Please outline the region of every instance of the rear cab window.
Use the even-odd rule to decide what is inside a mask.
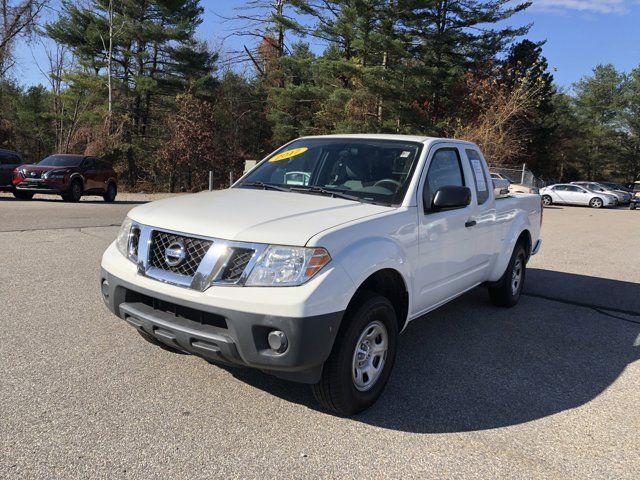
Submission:
[[[473,174],[477,200],[477,204],[480,205],[484,204],[489,198],[489,183],[485,169],[482,160],[478,151],[471,148],[466,148],[465,151]]]

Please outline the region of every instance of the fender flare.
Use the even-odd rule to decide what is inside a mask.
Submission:
[[[364,240],[360,239],[357,243],[344,247],[335,259],[340,264],[352,281],[355,287],[350,295],[351,299],[364,283],[377,272],[388,269],[395,270],[401,277],[407,292],[408,302],[407,310],[411,313],[413,278],[406,253],[399,245],[390,239],[383,237],[371,237]],[[404,325],[407,319],[401,319]]]
[[[520,237],[526,231],[531,239],[531,235],[530,222],[528,221],[528,217],[520,217],[517,221],[513,222],[509,231],[504,238],[509,240],[502,243],[503,245],[488,280],[490,282],[498,282],[506,270],[516,244]],[[531,254],[527,251],[527,255]]]
[[[75,172],[70,175],[69,180],[69,189],[70,187],[72,182],[79,178],[82,183],[82,187],[84,192],[86,184],[84,177],[79,172]]]

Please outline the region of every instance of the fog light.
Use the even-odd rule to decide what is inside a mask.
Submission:
[[[107,280],[105,279],[102,280],[101,288],[102,294],[105,300],[109,298],[109,284]]]
[[[271,349],[278,353],[283,353],[287,349],[288,345],[288,340],[284,332],[277,330],[273,330],[268,335],[268,342]]]

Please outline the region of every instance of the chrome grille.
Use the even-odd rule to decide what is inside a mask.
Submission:
[[[149,251],[149,265],[156,268],[191,277],[194,276],[203,259],[213,242],[211,241],[159,231],[153,231],[151,238],[151,243]],[[172,266],[168,264],[165,258],[166,249],[176,242],[181,242],[185,245],[186,254],[185,258],[179,264]]]
[[[220,277],[222,281],[231,282],[237,282],[241,276],[255,252],[253,249],[235,248],[228,261],[226,266],[223,271],[221,277]]]
[[[24,176],[26,177],[24,178],[36,179],[40,179],[42,176],[44,172],[38,170],[34,170],[30,171],[26,170]]]

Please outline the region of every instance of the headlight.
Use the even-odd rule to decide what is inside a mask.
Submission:
[[[284,246],[269,246],[253,268],[245,285],[250,286],[295,286],[303,284],[310,279],[324,267],[331,259],[329,253],[323,248],[290,247]]]
[[[68,171],[50,171],[43,174],[43,178],[48,179],[64,179],[65,177],[68,173]]]
[[[116,244],[117,248],[123,256],[134,262],[137,262],[138,245],[140,230],[129,217],[126,217],[121,227],[116,240]]]

